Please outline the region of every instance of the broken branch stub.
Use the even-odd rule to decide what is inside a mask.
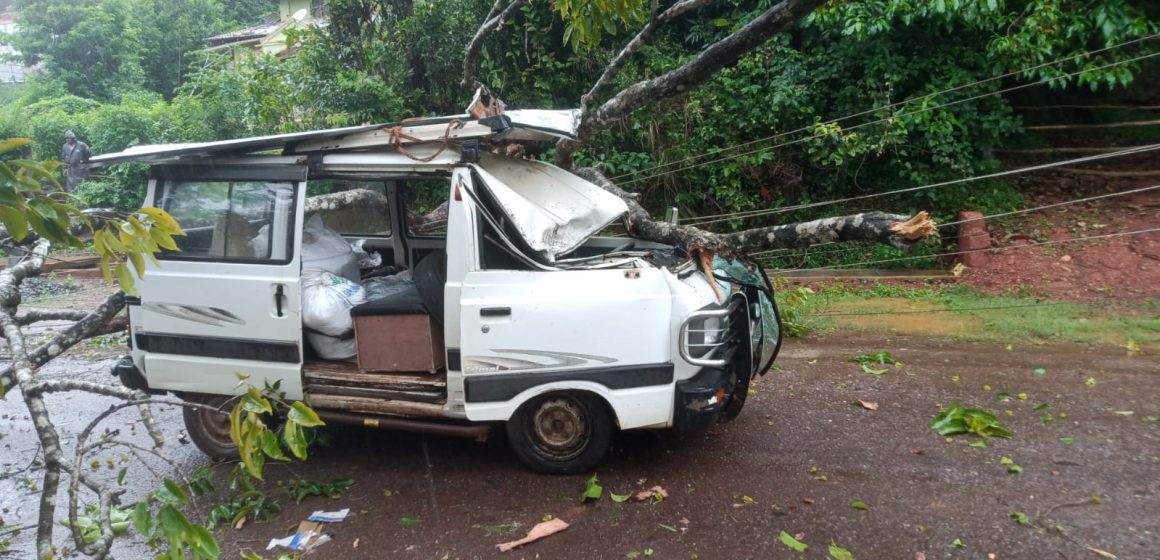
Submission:
[[[734,233],[720,234],[703,230],[694,226],[683,226],[654,221],[636,199],[636,195],[619,188],[598,169],[590,167],[575,169],[576,174],[624,200],[629,209],[625,217],[626,232],[632,237],[680,247],[692,253],[698,251],[725,257],[736,257],[773,249],[802,248],[829,243],[855,241],[875,241],[906,250],[918,242],[931,236],[936,230],[936,225],[926,212],[920,212],[912,216],[875,211],[803,222],[750,229]]]

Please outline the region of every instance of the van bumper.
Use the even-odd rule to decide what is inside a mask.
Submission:
[[[121,383],[127,388],[137,390],[149,391],[148,383],[143,374],[136,366],[131,356],[127,355],[121,358],[112,368],[111,373],[120,379]]]
[[[676,383],[676,399],[673,425],[679,432],[688,432],[708,429],[718,422],[727,399],[731,392],[731,377],[726,369],[716,368],[703,368],[695,377]]]

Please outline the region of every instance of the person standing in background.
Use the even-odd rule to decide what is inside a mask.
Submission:
[[[88,145],[76,139],[76,135],[71,129],[65,133],[65,142],[61,150],[61,160],[65,167],[65,174],[67,191],[72,192],[87,174],[83,164],[90,158],[91,154]]]

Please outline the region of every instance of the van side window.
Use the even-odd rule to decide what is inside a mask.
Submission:
[[[333,199],[342,210],[322,212],[322,220],[327,227],[345,235],[388,237],[392,234],[391,225],[390,202],[386,192],[386,184],[382,181],[343,180],[337,179],[310,179],[307,188],[308,201],[306,205],[307,219],[311,215],[314,208],[327,206],[326,199]]]
[[[182,226],[187,235],[174,237],[180,251],[164,251],[160,258],[174,260],[200,259],[211,260],[284,263],[291,260],[293,247],[295,184],[287,182],[234,181],[170,181],[165,183],[158,206],[170,213]]]
[[[406,210],[407,233],[411,237],[427,237],[446,238],[450,183],[446,177],[437,179],[408,179],[398,181],[398,187],[403,196]]]

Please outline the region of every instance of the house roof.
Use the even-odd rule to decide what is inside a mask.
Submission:
[[[259,40],[273,32],[279,27],[280,21],[277,15],[272,15],[264,19],[262,23],[254,26],[209,37],[205,39],[211,46],[219,46],[254,40]]]

